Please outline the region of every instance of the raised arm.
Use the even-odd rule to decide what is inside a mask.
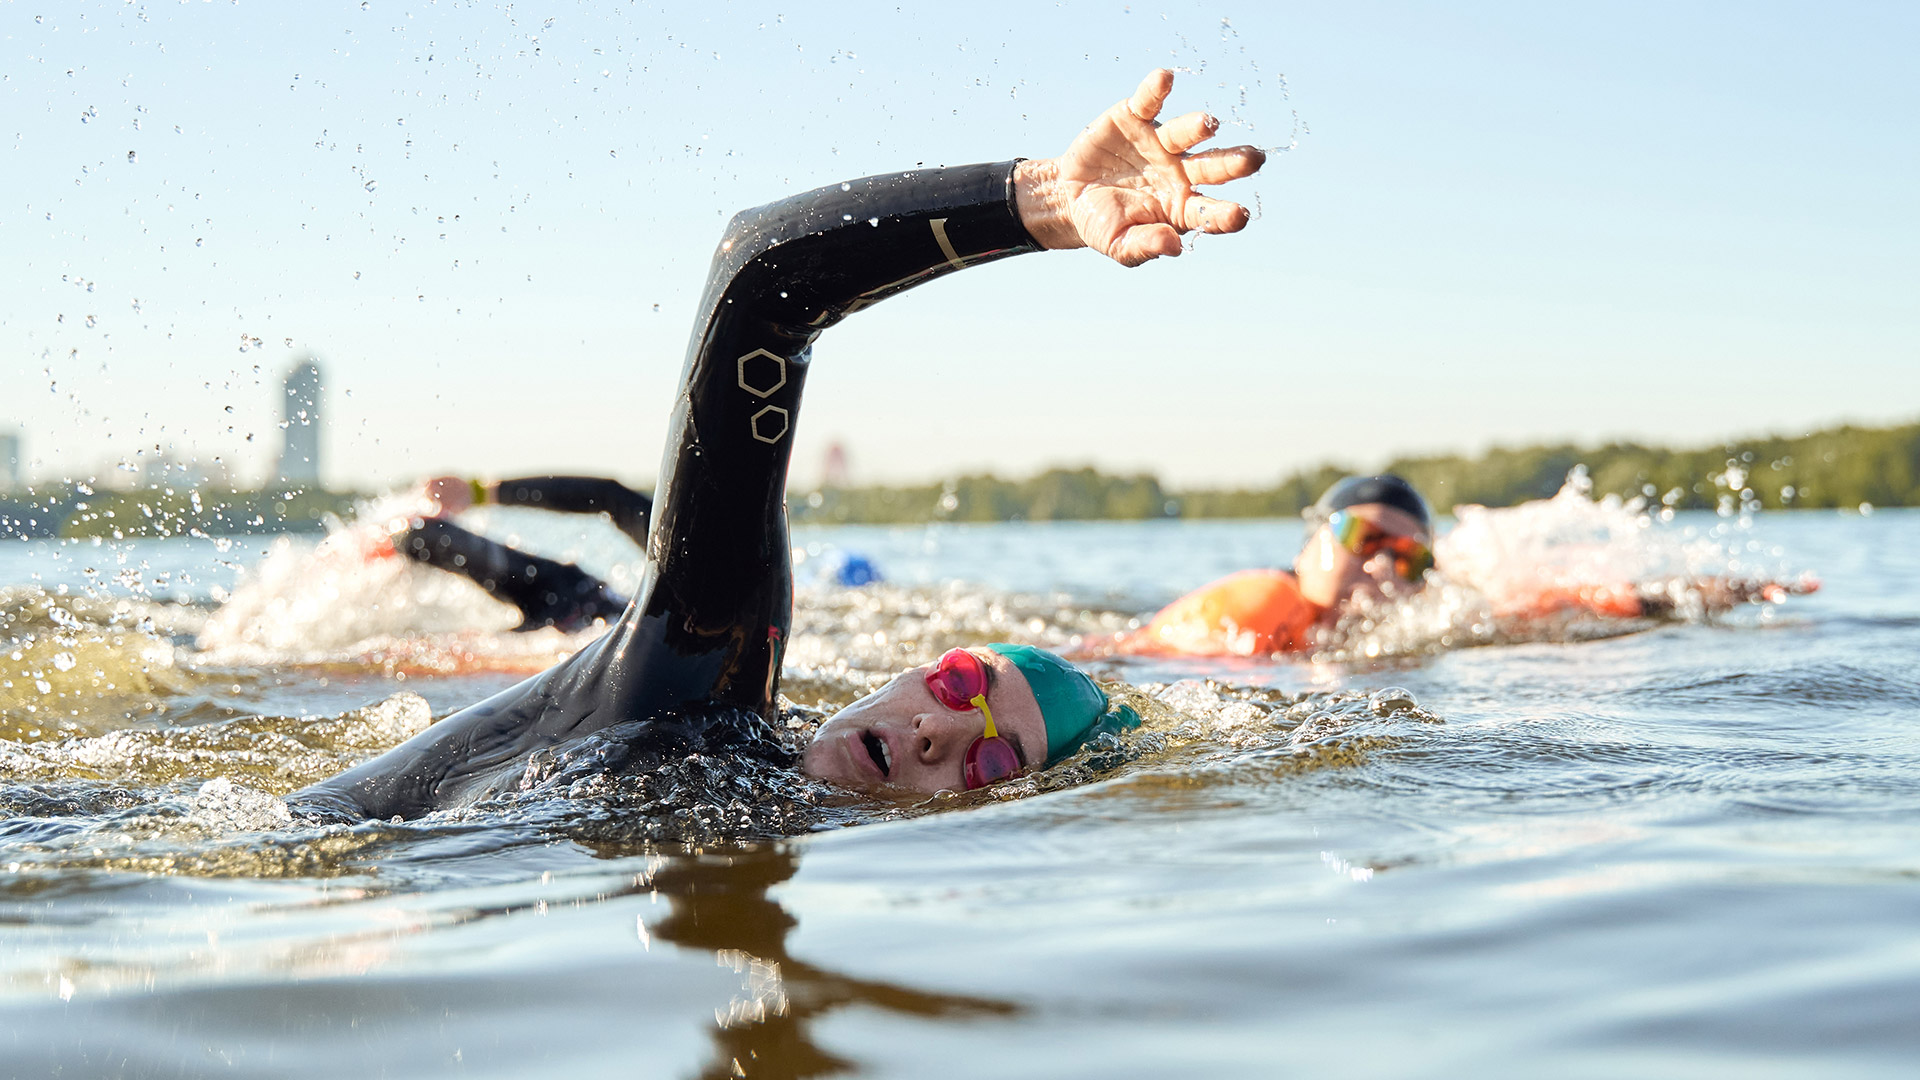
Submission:
[[[1128,98],[1103,111],[1057,158],[904,172],[833,185],[743,213],[733,220],[717,252],[685,368],[655,508],[650,554],[659,574],[648,610],[681,612],[677,624],[714,636],[743,635],[738,690],[725,699],[770,703],[791,605],[784,493],[792,437],[813,340],[829,325],[876,302],[947,273],[1042,248],[1091,247],[1128,266],[1179,253],[1181,231],[1234,232],[1249,221],[1244,207],[1199,195],[1196,186],[1224,183],[1257,171],[1265,156],[1252,147],[1189,153],[1218,129],[1217,120],[1198,112],[1156,123],[1174,81],[1171,72],[1155,71]]]
[[[549,671],[450,717],[375,760],[295,794],[290,802],[330,814],[384,817],[470,801],[515,785],[530,754],[618,725],[676,719],[677,738],[730,729],[748,712],[771,720],[791,612],[791,568],[784,499],[787,468],[812,342],[828,325],[873,303],[944,274],[1043,247],[1091,247],[1129,266],[1178,252],[1180,231],[1234,232],[1248,221],[1244,208],[1199,196],[1194,188],[1252,174],[1264,158],[1254,148],[1188,154],[1218,126],[1199,113],[1156,125],[1173,77],[1162,70],[1090,124],[1058,159],[906,172],[837,184],[743,213],[732,220],[715,257],[686,360],[654,501],[647,570],[633,602],[608,634]],[[727,723],[702,720],[729,712]]]

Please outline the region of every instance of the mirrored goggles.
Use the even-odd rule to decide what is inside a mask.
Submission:
[[[1364,518],[1340,509],[1329,516],[1325,524],[1340,545],[1364,561],[1384,550],[1392,555],[1396,575],[1407,582],[1418,582],[1434,565],[1434,556],[1431,547],[1415,538],[1388,533]]]

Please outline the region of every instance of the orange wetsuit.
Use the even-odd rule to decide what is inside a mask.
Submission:
[[[1121,652],[1164,655],[1255,655],[1304,650],[1311,645],[1311,629],[1325,610],[1302,597],[1298,580],[1290,571],[1255,569],[1237,572],[1187,594],[1159,611],[1147,626],[1118,643]]]

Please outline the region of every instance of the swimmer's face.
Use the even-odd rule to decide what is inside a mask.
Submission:
[[[1423,581],[1408,581],[1397,576],[1393,553],[1383,550],[1363,559],[1340,544],[1328,526],[1323,524],[1316,530],[1295,561],[1294,568],[1304,597],[1321,608],[1336,609],[1363,594],[1377,599],[1392,593],[1402,593],[1422,587]],[[1431,548],[1432,536],[1419,520],[1401,509],[1371,502],[1347,507],[1345,512],[1361,518],[1386,535],[1410,537]]]
[[[938,702],[924,680],[930,664],[903,671],[882,688],[849,705],[820,727],[803,757],[802,768],[808,774],[843,786],[867,790],[894,788],[919,793],[965,790],[964,759],[969,746],[984,733],[984,716],[977,710],[955,711]],[[1025,768],[1044,765],[1048,740],[1039,707],[1023,672],[997,653],[985,648],[971,650],[987,664],[991,679],[986,695],[999,734],[1013,745]]]

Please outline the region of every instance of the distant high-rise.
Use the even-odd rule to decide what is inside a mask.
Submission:
[[[21,486],[20,435],[13,431],[0,431],[0,491],[10,491]]]
[[[321,371],[310,357],[296,364],[285,377],[283,411],[284,442],[277,474],[279,482],[318,487],[320,476],[320,423]]]

